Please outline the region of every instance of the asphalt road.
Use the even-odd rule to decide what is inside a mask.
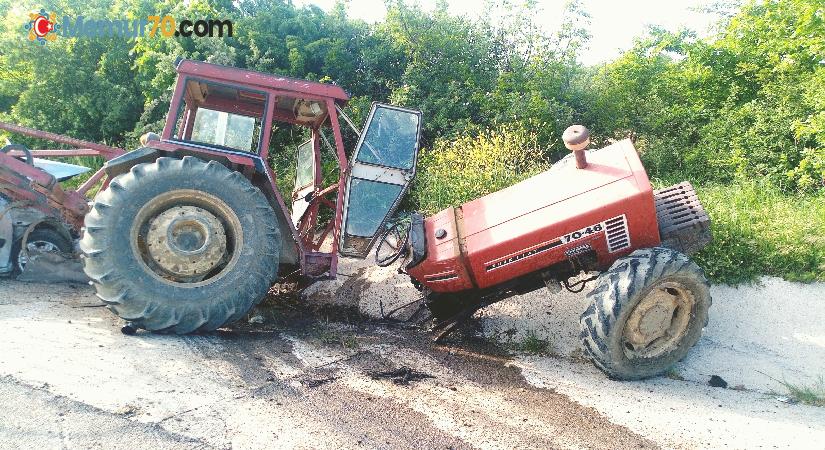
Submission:
[[[89,286],[39,285],[0,279],[0,448],[499,448],[653,448],[656,444],[610,421],[594,409],[580,405],[558,392],[529,385],[509,355],[485,341],[470,337],[447,346],[433,345],[421,331],[363,319],[345,309],[311,309],[293,299],[275,299],[259,311],[264,324],[241,323],[213,334],[180,337],[141,333],[133,337],[120,333],[121,321],[99,305]]]

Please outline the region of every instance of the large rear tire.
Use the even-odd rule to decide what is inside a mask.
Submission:
[[[685,255],[670,249],[657,247],[635,251],[628,256],[619,259],[605,272],[600,275],[594,288],[587,296],[592,302],[580,319],[582,346],[594,364],[612,378],[626,380],[642,379],[662,374],[684,357],[699,339],[708,320],[708,310],[712,301],[709,292],[709,284],[702,270]]]
[[[197,331],[210,331],[239,319],[264,297],[277,276],[281,244],[275,214],[262,192],[241,175],[214,161],[207,162],[188,156],[182,159],[160,158],[155,162],[135,165],[129,172],[113,178],[107,189],[96,196],[94,207],[85,218],[85,231],[80,243],[86,273],[92,280],[98,295],[112,311],[138,328],[182,334]]]

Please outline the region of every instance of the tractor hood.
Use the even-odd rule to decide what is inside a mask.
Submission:
[[[546,171],[512,186],[466,203],[461,208],[463,219],[463,237],[468,237],[530,213],[573,197],[634,175],[634,169],[629,159],[638,163],[638,156],[630,141],[625,140],[599,150],[588,152],[588,167],[584,169],[577,169],[570,158],[565,158]]]
[[[548,170],[512,186],[466,203],[456,208],[448,208],[424,220],[423,230],[426,252],[420,263],[408,268],[408,273],[424,285],[440,293],[470,288],[487,288],[519,275],[533,272],[565,258],[565,252],[576,246],[587,245],[600,251],[600,264],[615,258],[611,255],[631,251],[627,233],[628,227],[634,227],[644,238],[637,238],[633,244],[657,245],[659,240],[651,185],[635,149],[628,139],[588,153],[586,168],[578,169],[572,158],[566,158]]]

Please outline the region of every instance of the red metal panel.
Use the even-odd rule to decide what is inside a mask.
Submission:
[[[60,218],[72,227],[75,233],[79,232],[83,222],[83,216],[88,210],[87,201],[85,197],[73,191],[65,192],[52,176],[38,168],[31,166],[5,154],[0,154],[0,193],[15,201],[23,201],[25,205],[39,210],[50,216]]]
[[[253,85],[266,88],[279,89],[292,92],[311,94],[346,102],[350,96],[339,86],[280,76],[259,72],[188,60],[182,60],[176,69],[179,73],[211,78],[247,85]]]
[[[623,141],[588,155],[589,165],[584,169],[578,169],[572,164],[568,164],[564,170],[547,171],[514,185],[462,205],[465,236],[469,236],[497,225],[588,191],[599,188],[610,182],[633,175],[633,170],[627,160],[628,151],[632,152],[634,158],[638,159],[630,141]]]
[[[341,226],[343,214],[344,195],[346,190],[346,181],[349,174],[349,168],[337,113],[332,98],[326,101],[329,113],[329,117],[334,136],[339,166],[339,175],[338,190],[332,244],[332,256],[330,270],[330,276],[335,277],[337,273],[338,253],[338,248],[341,230]]]
[[[437,292],[458,291],[472,287],[486,288],[544,268],[566,259],[565,251],[586,244],[596,250],[599,269],[605,269],[617,259],[639,248],[657,246],[660,242],[651,185],[631,141],[622,141],[588,155],[589,166],[581,170],[570,164],[538,175],[513,186],[462,205],[453,216],[449,208],[425,220],[428,253],[426,261],[409,271],[416,279]],[[626,223],[629,245],[608,247],[607,230],[625,229],[611,224]],[[438,227],[446,230],[447,236],[441,240],[435,239],[435,231]],[[454,282],[443,277],[451,270],[458,274]]]
[[[453,292],[473,288],[473,283],[465,268],[464,260],[460,248],[454,208],[448,208],[426,219],[425,224],[425,231],[427,251],[427,256],[426,260],[409,270],[409,274],[436,292]],[[445,237],[437,240],[434,235],[439,228],[446,231]]]
[[[170,105],[162,135],[162,139],[167,140],[172,139],[176,124],[178,112],[180,105],[183,100],[181,93],[185,91],[184,82],[184,77],[179,76],[177,80],[173,96]]]
[[[261,140],[262,143],[260,153],[261,158],[265,161],[268,161],[268,157],[271,135],[273,120],[274,102],[269,102],[267,107],[265,119],[265,123],[263,125]]]
[[[568,200],[551,205],[529,214],[493,227],[466,238],[466,254],[479,288],[484,288],[543,268],[566,259],[565,250],[587,243],[597,251],[600,269],[605,268],[618,258],[637,248],[657,246],[659,242],[654,208],[648,204],[652,191],[640,191],[633,176],[604,185],[601,189],[588,191]],[[525,254],[537,247],[560,242],[569,233],[601,223],[624,214],[627,218],[631,246],[612,254],[608,252],[605,229],[565,244],[561,244],[494,269],[488,267],[502,259]]]

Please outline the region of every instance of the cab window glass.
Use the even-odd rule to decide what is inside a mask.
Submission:
[[[175,133],[177,139],[190,142],[248,152],[258,152],[266,100],[266,93],[242,89],[217,83],[195,80],[187,80],[184,96],[184,106],[179,113]]]
[[[295,189],[299,189],[314,183],[314,156],[312,139],[298,146],[297,165],[297,171]]]
[[[361,162],[407,170],[413,167],[418,136],[419,122],[419,114],[383,107],[377,107],[359,148],[357,160]]]

